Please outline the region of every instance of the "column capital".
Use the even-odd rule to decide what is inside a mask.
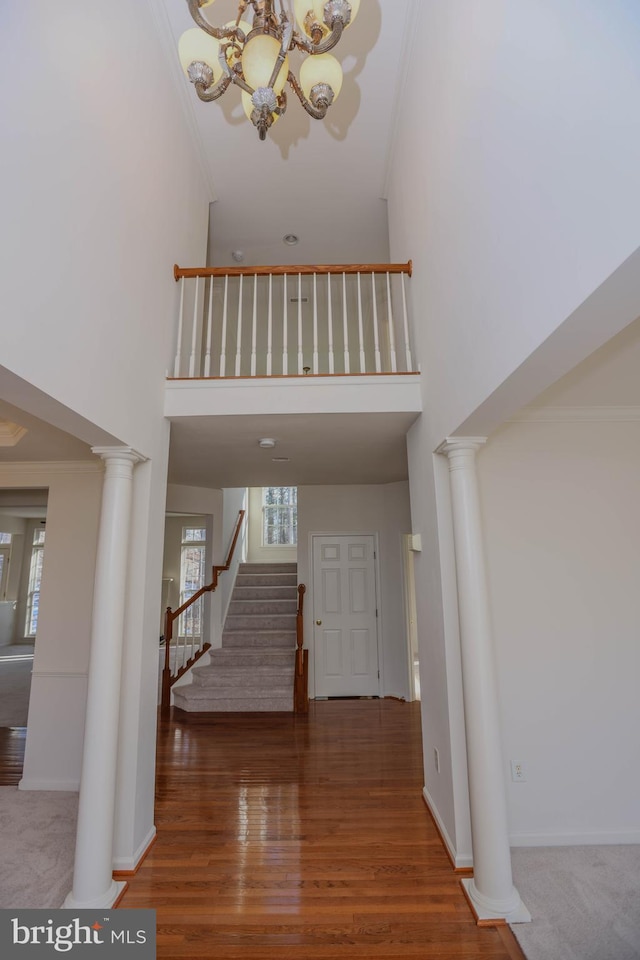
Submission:
[[[447,437],[436,449],[436,453],[448,456],[456,452],[470,452],[474,453],[486,443],[487,437]]]
[[[96,446],[91,448],[92,452],[98,456],[106,462],[110,460],[127,460],[134,464],[146,461],[148,458],[131,447],[125,446]]]

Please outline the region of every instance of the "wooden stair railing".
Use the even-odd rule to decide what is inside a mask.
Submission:
[[[296,642],[294,684],[294,713],[308,713],[309,706],[308,687],[308,650],[303,647],[304,642],[303,625],[303,608],[306,589],[305,584],[299,584],[298,589],[298,604],[296,622]]]
[[[175,682],[187,672],[210,648],[211,644],[207,642],[194,651],[189,659],[172,672],[171,663],[171,643],[173,639],[173,625],[183,612],[191,606],[203,595],[208,592],[214,592],[218,585],[219,574],[230,569],[246,510],[240,509],[229,551],[224,565],[214,565],[212,569],[212,581],[198,590],[184,603],[174,611],[168,606],[165,615],[165,658],[162,679],[161,712],[165,718],[170,712],[171,689]]]

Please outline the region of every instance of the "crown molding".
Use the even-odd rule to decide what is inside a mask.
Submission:
[[[0,420],[0,446],[14,446],[26,435],[27,429],[17,424],[7,420]]]
[[[640,406],[613,406],[565,406],[531,407],[525,408],[518,414],[510,418],[507,422],[629,422],[640,421]]]

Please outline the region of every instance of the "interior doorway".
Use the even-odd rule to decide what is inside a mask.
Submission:
[[[335,536],[313,535],[312,540],[313,570],[313,598],[315,690],[315,697],[380,696],[380,677],[377,622],[378,616],[375,534]]]

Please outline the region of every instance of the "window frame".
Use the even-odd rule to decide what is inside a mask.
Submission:
[[[282,485],[278,486],[266,486],[261,488],[261,499],[262,503],[261,514],[261,544],[263,548],[271,550],[288,549],[296,548],[298,543],[297,534],[297,486]],[[287,490],[294,491],[292,503],[265,503],[267,492],[271,490]],[[285,536],[292,536],[292,538],[284,542],[268,542],[268,529],[282,530]],[[277,511],[289,517],[281,522],[268,524],[266,512],[271,510]]]

